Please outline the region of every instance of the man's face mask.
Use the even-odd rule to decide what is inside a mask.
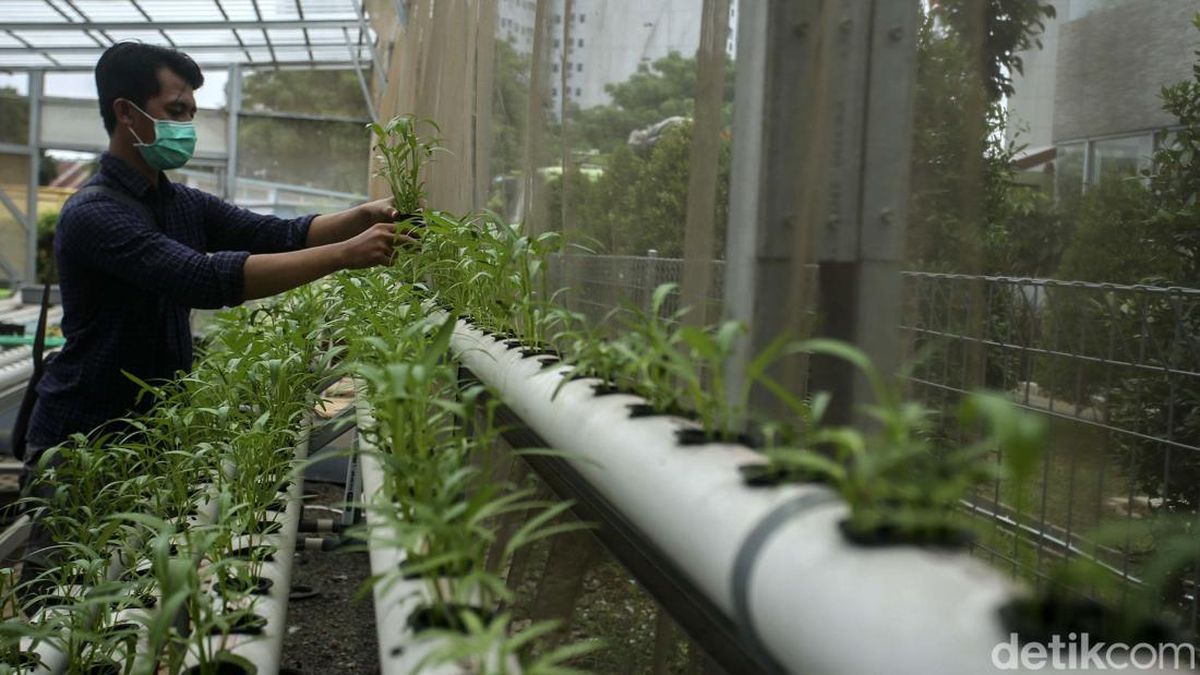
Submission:
[[[138,142],[134,145],[151,168],[162,171],[179,168],[188,162],[194,153],[196,142],[195,126],[193,122],[178,122],[153,118],[131,101],[134,108],[153,121],[155,126],[155,142],[146,144],[130,126],[131,131]]]

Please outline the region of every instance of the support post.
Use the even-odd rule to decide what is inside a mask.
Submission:
[[[838,124],[855,126],[844,136],[857,139],[858,145],[843,148],[842,175],[856,177],[833,189],[848,198],[840,201],[836,222],[823,233],[819,250],[818,334],[853,344],[866,353],[880,372],[889,376],[898,370],[901,355],[900,324],[902,308],[901,269],[904,253],[913,127],[913,96],[916,80],[916,45],[919,19],[917,4],[875,0],[848,28],[852,42],[864,45],[863,60],[850,64],[854,71],[844,80],[854,87],[845,93],[845,109],[863,113],[844,115]],[[830,423],[861,422],[857,405],[874,401],[867,378],[844,361],[818,357],[813,364],[812,387],[833,394],[827,418]]]
[[[770,0],[739,5],[739,36],[763,35],[764,40],[739,40],[730,218],[727,248],[725,317],[743,321],[750,329],[727,369],[728,395],[741,389],[747,362],[781,335],[803,336],[812,289],[807,264],[818,260],[817,334],[850,342],[863,350],[883,372],[893,372],[899,359],[900,265],[903,257],[916,61],[917,4],[881,0],[801,3]],[[847,423],[857,403],[869,400],[865,381],[842,362],[814,360],[810,388],[805,361],[790,358],[773,366],[771,376],[800,396],[810,389],[832,392],[835,400],[826,417],[829,422]],[[780,417],[789,413],[767,391],[754,388],[750,408]]]
[[[224,196],[227,201],[233,202],[236,196],[238,164],[238,136],[242,103],[242,96],[243,86],[241,64],[233,64],[228,67],[227,117],[226,146],[227,154],[224,187]]]
[[[536,0],[535,21],[531,61],[531,67],[522,168],[522,186],[521,193],[522,207],[520,217],[528,235],[535,236],[545,230],[545,206],[537,170],[541,163],[544,120],[547,102],[546,98],[548,57],[547,42],[551,11],[550,0]]]
[[[683,268],[682,305],[692,307],[684,321],[697,325],[707,325],[714,251],[715,208],[719,167],[721,111],[724,94],[725,64],[725,48],[729,17],[729,0],[704,0],[703,5],[700,43],[697,55],[697,80],[690,150]]]
[[[25,225],[27,233],[26,270],[24,282],[30,285],[36,285],[38,280],[37,271],[37,255],[38,233],[37,229],[38,209],[38,194],[41,147],[41,113],[44,83],[44,70],[31,70],[29,74],[29,97],[30,113],[28,129],[28,143],[31,149],[29,165],[27,204]]]
[[[808,257],[804,251],[793,251],[793,231],[807,225],[800,221],[799,177],[809,154],[809,141],[820,134],[812,128],[814,111],[823,94],[815,88],[816,25],[830,3],[765,0],[738,3],[738,42],[729,219],[726,248],[724,319],[741,321],[749,330],[726,365],[727,398],[734,402],[742,388],[748,362],[780,334],[797,333],[804,308],[798,299],[786,296],[793,278],[802,274]],[[783,416],[787,413],[768,393],[757,388],[752,393],[751,407],[766,415]],[[789,388],[801,380],[801,370],[792,363],[780,363],[770,375]]]

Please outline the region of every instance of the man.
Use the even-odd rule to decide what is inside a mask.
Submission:
[[[171,183],[162,172],[183,165],[194,147],[195,91],[204,83],[199,67],[182,52],[141,43],[118,43],[104,52],[94,69],[101,115],[110,139],[108,151],[101,156],[99,173],[88,183],[115,188],[149,208],[156,222],[149,224],[137,209],[105,194],[89,194],[67,202],[56,230],[55,252],[62,292],[64,349],[47,367],[27,436],[31,461],[44,449],[132,410],[138,389],[122,370],[148,381],[165,379],[191,367],[192,355],[189,309],[227,306],[280,293],[341,269],[390,264],[394,252],[396,211],[386,199],[331,214],[287,220],[254,214],[193,188]]]
[[[104,186],[125,196],[92,191],[67,201],[56,228],[55,253],[62,293],[64,349],[46,368],[29,425],[26,461],[32,468],[46,449],[135,410],[138,389],[123,370],[145,381],[164,380],[192,366],[189,309],[229,306],[283,292],[342,269],[391,264],[397,240],[412,241],[393,227],[398,215],[389,200],[376,201],[333,214],[287,219],[253,214],[196,189],[171,183],[162,172],[184,165],[194,149],[195,90],[203,85],[203,74],[191,58],[179,51],[140,43],[119,43],[107,49],[96,64],[95,75],[101,116],[111,141],[90,184]]]

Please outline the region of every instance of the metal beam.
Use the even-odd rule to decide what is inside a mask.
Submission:
[[[343,32],[346,38],[348,48],[354,64],[354,69],[357,76],[365,103],[372,120],[378,120],[374,103],[369,90],[359,58],[359,49],[354,46],[350,40],[348,28],[342,28]]]
[[[240,115],[244,117],[273,118],[277,119],[351,123],[365,125],[372,121],[369,117],[357,117],[341,115],[326,115],[306,113],[280,112],[265,110],[241,110]]]
[[[238,132],[242,103],[242,91],[243,87],[241,65],[234,64],[229,67],[228,76],[227,134],[226,141],[227,159],[226,159],[224,192],[225,199],[232,202],[236,195],[238,163]]]
[[[247,62],[252,62],[253,60],[240,35],[236,29],[232,29],[231,32],[238,43],[243,49],[246,56]],[[225,21],[229,22],[229,16],[221,3],[221,0],[213,0],[217,9]]]
[[[307,28],[302,30],[305,44],[309,46],[308,52],[310,60],[314,60],[313,54],[311,48],[309,32]],[[301,0],[294,0],[294,3],[298,18],[304,20],[305,18]]]
[[[281,61],[273,67],[277,70],[283,71],[292,70],[346,70],[354,68],[354,63],[349,60],[331,60],[313,63],[308,61]],[[0,62],[0,73],[11,73],[36,71],[49,72],[75,72],[90,73],[94,70],[94,66],[79,65],[47,66],[39,64],[35,65],[7,65]],[[252,66],[264,64],[257,62],[222,59],[209,62],[199,62],[200,66],[205,69],[223,68],[236,63]],[[56,145],[55,149],[71,149],[66,147],[60,147]]]
[[[30,154],[26,219],[27,235],[26,282],[34,286],[37,282],[37,243],[38,193],[41,152],[41,123],[44,83],[44,73],[40,71],[31,71],[29,75],[28,93],[30,109],[28,132],[28,144],[35,150]]]
[[[133,7],[149,22],[153,22],[154,20],[141,6],[137,0],[129,0]],[[160,29],[159,32],[171,47],[176,48],[178,47],[165,31]]]
[[[32,153],[35,150],[25,145],[19,145],[8,143],[0,143],[0,154],[18,154],[27,155]]]
[[[12,21],[5,24],[4,29],[15,31],[62,32],[77,32],[90,30],[103,31],[187,30],[194,31],[217,30],[221,31],[236,30],[297,29],[330,29],[353,28],[358,25],[357,19],[310,19],[304,20],[282,19],[239,21],[157,21],[148,23],[137,21],[95,21],[68,23],[64,22],[30,22]]]
[[[797,251],[794,232],[807,226],[801,219],[801,174],[812,150],[812,141],[820,135],[815,126],[815,110],[824,97],[816,72],[821,18],[832,3],[762,0],[739,3],[735,103],[729,220],[726,251],[724,319],[740,321],[748,329],[726,366],[728,401],[739,401],[748,363],[782,333],[798,336],[805,311],[803,297],[791,297],[792,281],[805,273],[806,251]],[[768,375],[795,392],[803,391],[804,369],[801,364],[786,362],[777,364]],[[789,412],[768,391],[754,387],[750,408],[784,420]]]
[[[266,42],[271,58],[272,65],[278,62],[267,28],[261,27],[263,19],[258,0],[251,0],[252,5],[256,18],[260,25],[260,29]]]
[[[74,0],[62,0],[86,22],[90,22],[91,21],[90,17],[77,7],[73,1]],[[115,44],[116,41],[102,29],[95,29],[111,44]],[[99,44],[101,44],[101,42],[89,34],[90,37]]]
[[[857,139],[857,147],[846,147],[841,167],[857,179],[838,192],[850,197],[835,226],[826,230],[819,249],[819,334],[853,344],[865,353],[885,377],[897,372],[901,358],[901,266],[904,259],[912,133],[918,23],[918,5],[875,0],[848,30],[858,37],[863,59],[843,81],[856,88],[845,91],[847,114],[836,122],[835,134]],[[875,402],[867,377],[842,360],[815,358],[812,371],[813,387],[834,394],[827,416],[831,423],[861,422],[860,405]]]
[[[100,54],[108,48],[88,45],[68,45],[40,46],[30,45],[28,46],[0,46],[0,55],[22,54],[27,53],[31,50],[36,50],[49,58],[49,54]],[[264,48],[269,46],[265,43],[253,44],[215,44],[187,45],[178,48],[183,51],[189,53],[210,53],[235,52],[244,49]],[[281,49],[342,48],[346,43],[342,41],[334,42],[307,43],[301,42],[273,43],[274,48]]]
[[[76,22],[76,18],[71,16],[60,8],[50,0],[44,0],[45,4],[51,8],[67,21],[72,23]],[[95,42],[98,46],[104,46],[104,43],[89,32],[85,32],[88,38]]]
[[[21,52],[36,51],[56,66],[61,66],[61,63],[48,53],[42,49],[40,49],[31,43],[17,35],[11,30],[5,28],[6,33],[15,40],[21,43],[22,47],[18,48],[8,48]]]

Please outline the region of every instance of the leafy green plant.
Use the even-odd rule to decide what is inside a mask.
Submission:
[[[422,136],[419,128],[423,125],[432,127],[435,133],[441,131],[432,120],[420,120],[410,115],[400,115],[383,125],[373,122],[367,125],[375,139],[375,149],[382,164],[378,174],[387,180],[397,209],[402,214],[418,213],[422,207],[424,188],[421,172],[423,167],[440,147],[438,139]]]
[[[896,387],[858,350],[844,343],[817,338],[800,344],[801,350],[843,359],[857,367],[869,381],[876,403],[862,407],[870,432],[858,428],[822,426],[821,420],[830,400],[827,394],[816,395],[811,403],[810,427],[800,448],[775,447],[767,453],[775,470],[798,478],[829,483],[849,503],[850,515],[843,528],[850,537],[936,543],[952,537],[954,511],[975,485],[1007,475],[1027,476],[1034,466],[1044,437],[1044,423],[1040,418],[1019,413],[1013,405],[997,395],[973,394],[962,403],[959,422],[968,430],[983,427],[979,440],[961,447],[936,447],[931,432],[932,412],[917,402],[904,400]]]
[[[532,658],[526,655],[533,642],[558,628],[558,622],[546,621],[534,623],[520,631],[513,631],[511,615],[503,612],[486,621],[471,611],[463,611],[460,619],[465,631],[434,630],[425,634],[424,639],[436,642],[436,646],[417,664],[416,674],[454,664],[481,675],[574,675],[584,672],[567,666],[570,661],[593,651],[602,646],[596,641],[582,641],[555,648]]]

